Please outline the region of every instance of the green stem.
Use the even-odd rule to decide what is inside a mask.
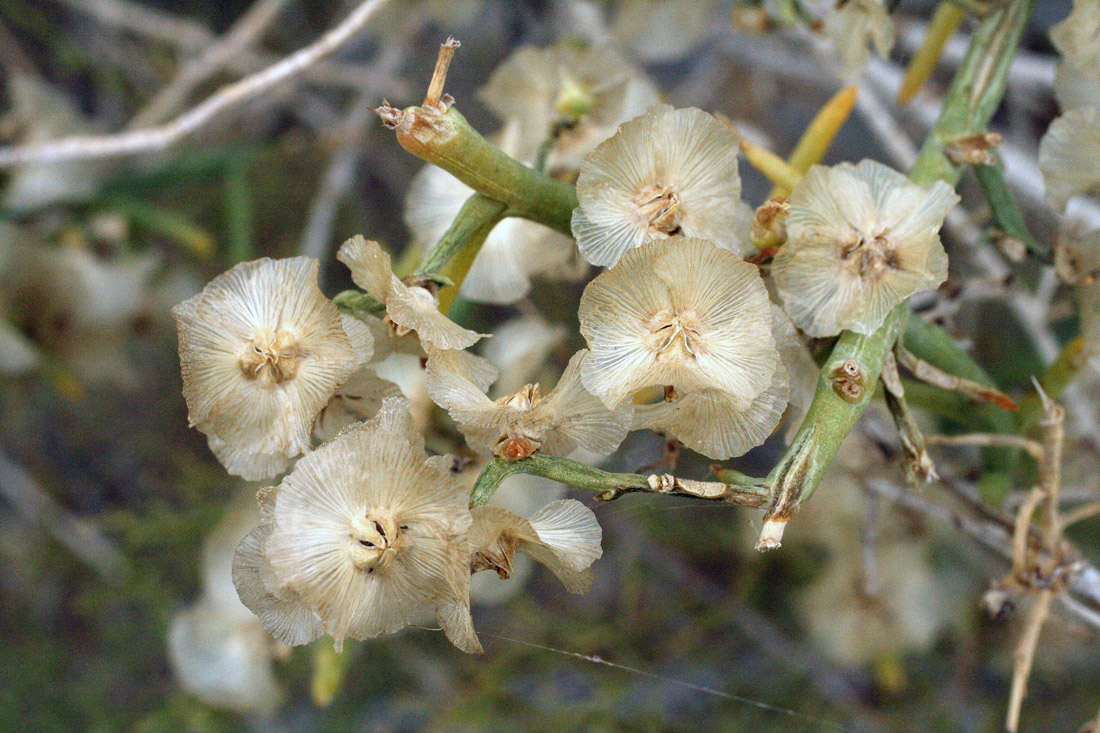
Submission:
[[[1033,255],[1045,261],[1050,259],[1049,248],[1040,243],[1032,237],[1005,179],[1003,167],[999,160],[993,165],[974,165],[974,171],[989,203],[997,226],[1005,233],[1024,244]]]
[[[778,547],[784,526],[794,511],[813,494],[825,471],[833,461],[843,441],[865,409],[879,377],[884,357],[904,328],[908,315],[907,301],[894,308],[879,329],[869,336],[846,331],[841,335],[825,365],[811,407],[788,452],[768,477],[774,492],[757,549]],[[966,55],[950,87],[937,122],[910,172],[910,180],[924,186],[939,180],[955,185],[963,168],[949,160],[943,146],[960,137],[985,130],[1004,93],[1008,67],[1022,35],[1035,0],[1015,0],[987,16],[975,32]],[[860,381],[844,378],[846,372],[856,372]],[[850,369],[842,369],[850,359]]]
[[[253,209],[251,192],[248,181],[248,171],[250,163],[249,159],[234,159],[227,167],[224,182],[224,197],[229,260],[234,263],[244,262],[255,257],[253,237]]]
[[[572,486],[597,492],[601,500],[612,500],[625,493],[640,492],[651,492],[694,497],[760,508],[768,499],[771,492],[759,482],[753,484],[746,482],[742,485],[675,479],[670,476],[649,476],[638,474],[613,473],[600,470],[572,460],[535,453],[527,458],[515,461],[491,460],[482,471],[473,487],[470,503],[474,507],[489,500],[503,481],[513,475],[521,473],[549,478]]]
[[[507,210],[506,205],[481,194],[474,194],[467,199],[452,223],[436,245],[426,253],[414,274],[423,276],[439,274],[455,255],[475,239],[483,241],[493,227],[503,219]],[[456,286],[462,284],[456,281]]]
[[[1067,343],[1057,358],[1038,379],[1040,385],[1052,400],[1057,400],[1087,362],[1084,352],[1084,340],[1080,335]],[[1043,410],[1041,399],[1037,392],[1032,392],[1022,400],[1018,416],[1019,431],[1025,435],[1034,427]]]
[[[382,107],[379,112],[385,122],[396,129],[398,142],[409,152],[447,171],[484,196],[507,205],[510,214],[537,222],[570,236],[572,212],[577,205],[575,187],[521,164],[483,138],[454,107],[444,112],[424,107],[411,107],[404,110]]]

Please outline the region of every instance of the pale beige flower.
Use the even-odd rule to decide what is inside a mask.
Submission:
[[[264,259],[240,264],[211,281],[201,293],[172,309],[179,328],[179,353],[190,424],[208,435],[209,445],[229,472],[253,479],[271,477],[284,469],[290,459],[310,449],[310,432],[315,418],[343,382],[364,362],[370,351],[369,331],[350,319],[344,319],[317,287],[318,262],[309,258],[298,257],[281,260]]]
[[[472,509],[473,523],[470,529],[471,570],[494,570],[502,579],[512,576],[515,552],[521,552],[551,570],[570,593],[586,593],[592,582],[591,564],[602,555],[602,531],[591,510],[576,500],[560,500],[548,504],[527,519],[499,506],[485,505]]]
[[[432,399],[449,413],[474,449],[513,459],[526,457],[536,450],[549,455],[564,456],[581,446],[598,454],[606,455],[614,452],[627,434],[631,420],[630,405],[623,405],[611,411],[581,384],[581,370],[587,351],[582,349],[571,358],[557,385],[544,398],[538,383],[527,385],[514,394],[493,401],[469,378],[447,352],[432,353],[427,365],[428,389]]]
[[[741,185],[737,167],[738,135],[711,115],[696,108],[679,109],[659,104],[643,115],[623,124],[617,133],[586,156],[577,181],[578,208],[573,212],[572,229],[582,253],[591,264],[612,266],[627,252],[651,240],[677,236],[705,238],[721,249],[744,254],[753,251],[748,241],[748,229],[752,214],[740,199]]]
[[[637,69],[612,48],[605,46],[582,48],[565,42],[546,48],[522,47],[496,68],[478,97],[503,120],[516,124],[519,134],[515,142],[514,158],[533,159],[555,125],[561,128],[547,154],[546,163],[549,170],[561,169],[576,170],[584,156],[615,132],[618,125],[640,114],[659,101],[657,88]]]
[[[484,356],[500,370],[499,378],[493,385],[494,395],[499,396],[516,393],[526,384],[541,380],[550,369],[552,363],[551,354],[563,345],[569,331],[560,324],[551,324],[536,313],[521,316],[505,322],[493,330],[493,338],[487,341],[482,351]]]
[[[895,26],[892,18],[881,0],[837,0],[835,7],[824,19],[825,32],[832,40],[834,49],[841,61],[844,76],[853,76],[866,66],[871,45],[884,58],[888,56],[895,43]]]
[[[747,406],[718,390],[706,389],[680,397],[672,395],[667,399],[654,403],[635,406],[634,428],[647,428],[676,438],[689,448],[711,458],[720,460],[740,455],[761,444],[771,435],[780,421],[788,404],[788,371],[784,362],[776,370],[767,388],[755,396]],[[778,334],[787,319],[777,306],[771,305],[773,333]],[[780,357],[787,356],[781,348]]]
[[[814,166],[792,192],[790,212],[787,219],[787,240],[773,260],[771,273],[785,310],[796,326],[812,337],[834,336],[844,329],[870,335],[882,322],[889,311],[914,293],[939,286],[947,277],[947,256],[937,235],[947,212],[959,199],[950,186],[940,181],[927,188],[910,183],[905,176],[879,163],[867,160],[855,165],[845,163],[832,167]]]
[[[402,396],[402,391],[396,384],[378,376],[372,367],[366,366],[355,373],[343,384],[338,388],[332,398],[321,411],[315,420],[312,433],[315,440],[323,443],[337,436],[342,430],[355,423],[373,417],[386,399]]]
[[[1100,107],[1100,0],[1075,0],[1070,14],[1061,22],[1052,27],[1050,33],[1051,39],[1063,58],[1056,71],[1054,86],[1056,97],[1064,112],[1083,107]]]
[[[1065,113],[1052,123],[1040,141],[1039,152],[1039,166],[1045,182],[1047,202],[1062,212],[1071,198],[1084,194],[1100,194],[1100,107],[1083,107]]]
[[[460,295],[475,302],[509,304],[524,298],[531,289],[531,277],[538,276],[559,280],[577,280],[587,274],[588,265],[579,255],[572,239],[542,225],[517,217],[509,217],[497,224],[485,239],[461,285]],[[425,252],[443,237],[474,190],[444,170],[433,165],[426,165],[412,180],[406,201],[405,218],[417,248]],[[506,127],[499,144],[502,149],[514,157],[521,157],[518,148],[518,124],[512,123]]]
[[[421,341],[441,349],[463,349],[477,342],[483,335],[460,327],[439,311],[436,297],[428,288],[417,285],[408,286],[393,273],[390,258],[378,243],[357,235],[343,244],[336,257],[350,268],[354,282],[386,306],[387,318],[392,322],[398,337],[414,330]]]
[[[330,442],[299,460],[278,488],[272,512],[273,527],[265,542],[265,554],[279,587],[290,589],[320,617],[324,628],[340,645],[345,637],[362,639],[395,632],[433,613],[451,641],[466,652],[481,651],[469,613],[469,553],[466,538],[471,519],[467,505],[468,497],[457,477],[451,473],[452,458],[445,456],[425,457],[422,436],[416,431],[404,400],[389,399],[372,420],[352,426]]]
[[[1070,234],[1055,250],[1055,265],[1062,278],[1072,286],[1080,321],[1080,333],[1083,343],[1083,354],[1089,358],[1091,364],[1100,370],[1100,231],[1083,234]]]
[[[757,268],[703,239],[675,238],[654,241],[627,253],[617,265],[594,279],[585,290],[579,307],[580,329],[588,341],[590,351],[582,366],[583,385],[611,408],[617,408],[643,387],[662,386],[679,397],[709,389],[720,391],[739,411],[749,410],[754,399],[771,386],[780,361],[771,330],[770,301]]]

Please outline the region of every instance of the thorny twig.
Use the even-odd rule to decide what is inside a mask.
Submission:
[[[204,126],[220,114],[283,83],[300,75],[316,62],[332,53],[358,33],[388,0],[365,0],[340,23],[315,42],[257,73],[224,87],[187,112],[162,126],[102,136],[78,136],[29,145],[0,147],[0,169],[22,165],[103,158],[161,151],[180,141]]]

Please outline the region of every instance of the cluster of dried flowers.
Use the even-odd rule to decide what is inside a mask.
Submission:
[[[512,219],[490,233],[461,287],[463,296],[496,305],[523,299],[534,276],[587,278],[593,265],[608,268],[588,281],[576,312],[587,347],[574,353],[550,390],[526,378],[491,390],[501,371],[471,350],[485,336],[460,326],[440,310],[434,279],[395,274],[390,256],[378,243],[355,236],[338,251],[356,284],[385,309],[381,316],[343,314],[317,287],[317,263],[304,257],[241,263],[176,308],[184,386],[192,424],[208,436],[210,447],[230,472],[259,481],[290,470],[277,487],[261,490],[262,519],[236,552],[232,575],[241,599],[273,636],[288,644],[303,644],[327,633],[337,640],[372,637],[417,624],[437,625],[465,652],[480,650],[470,613],[470,575],[486,569],[508,578],[520,553],[549,568],[571,592],[584,592],[591,583],[591,564],[601,555],[601,530],[592,512],[577,501],[557,500],[524,517],[495,504],[469,508],[469,482],[459,475],[462,461],[426,453],[422,423],[431,403],[448,412],[471,453],[512,461],[538,454],[598,459],[614,453],[631,430],[652,429],[712,459],[736,457],[767,440],[787,412],[800,413],[817,377],[803,338],[873,331],[896,304],[945,280],[948,261],[937,232],[956,195],[943,183],[924,189],[877,162],[814,168],[791,194],[789,212],[773,227],[784,240],[770,268],[752,243],[753,211],[741,198],[737,132],[705,111],[657,104],[655,87],[622,58],[601,48],[521,49],[488,81],[483,100],[505,120],[499,142],[520,160],[537,160],[560,177],[576,180],[579,205],[572,214],[575,241],[534,223]],[[420,249],[438,240],[472,191],[450,175],[429,167],[418,176],[409,195],[405,217]],[[550,342],[560,343],[565,334],[536,320],[531,325],[498,331],[491,351],[544,371]],[[398,355],[411,358],[416,391],[397,387],[385,365]]]

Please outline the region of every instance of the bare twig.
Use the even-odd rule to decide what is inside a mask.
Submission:
[[[123,583],[130,571],[129,561],[110,541],[85,520],[72,514],[50,497],[24,469],[4,454],[0,452],[0,494],[25,521],[40,525],[59,543],[71,551],[79,560],[95,570],[107,581],[114,584]]]
[[[364,0],[350,15],[315,42],[258,73],[223,88],[189,111],[162,126],[104,136],[78,136],[37,144],[0,148],[0,169],[35,163],[54,163],[71,160],[113,157],[162,150],[176,143],[201,128],[218,115],[301,74],[314,63],[332,53],[358,33],[387,0]]]
[[[1024,450],[1030,455],[1037,459],[1042,456],[1043,447],[1037,442],[1021,436],[1010,434],[984,433],[968,433],[959,435],[929,435],[925,437],[925,442],[930,445],[943,445],[989,447],[1010,447]]]
[[[1100,501],[1079,506],[1068,512],[1062,518],[1062,524],[1067,527],[1081,521],[1100,515]]]
[[[190,59],[184,63],[177,74],[128,124],[128,129],[137,129],[157,124],[164,121],[185,104],[189,95],[200,85],[225,66],[227,61],[255,43],[283,11],[289,0],[256,0],[234,24],[224,36],[200,50]]]
[[[994,388],[946,372],[919,358],[899,345],[896,349],[897,360],[917,378],[944,389],[958,392],[972,398],[991,403],[1004,409],[1013,410],[1018,408],[1015,401]]]
[[[1014,652],[1014,666],[1008,713],[1006,720],[1006,730],[1013,733],[1018,730],[1020,713],[1038,642],[1040,633],[1044,624],[1049,617],[1051,603],[1056,593],[1050,589],[1044,589],[1039,592],[1029,612],[1024,632]]]

